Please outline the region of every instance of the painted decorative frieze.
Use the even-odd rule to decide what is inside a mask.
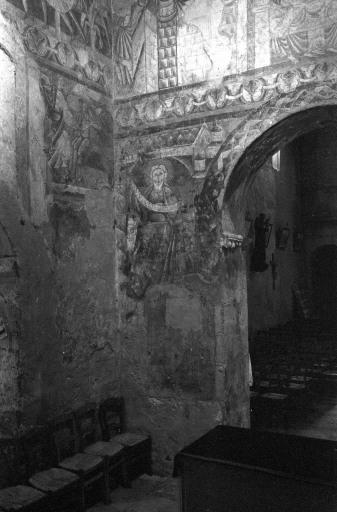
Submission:
[[[211,179],[216,185],[219,173],[224,176],[224,192],[222,199],[230,197],[237,186],[244,178],[242,168],[247,161],[241,158],[249,146],[258,140],[262,134],[292,114],[300,112],[315,115],[313,107],[337,105],[337,74],[335,69],[334,79],[324,83],[324,79],[327,75],[327,67],[321,67],[320,72],[321,82],[308,83],[306,87],[294,90],[274,98],[269,102],[264,103],[257,109],[247,114],[225,138],[213,162],[215,164],[221,152],[223,156],[221,169],[211,163],[208,167],[209,173],[205,183]],[[280,139],[266,138],[263,144],[259,142],[260,151],[255,152],[252,165],[259,167],[264,164],[267,156],[277,149],[277,144],[282,138],[279,133]],[[303,135],[309,126],[305,123],[294,132],[296,137]],[[289,132],[286,138],[289,142]],[[331,73],[327,76],[332,77]]]
[[[129,134],[133,130],[140,130],[164,120],[169,122],[204,113],[212,114],[230,112],[236,109],[242,110],[242,105],[252,106],[302,88],[312,83],[328,82],[337,78],[337,68],[334,62],[325,60],[321,62],[310,62],[300,67],[291,67],[283,66],[277,69],[271,68],[261,76],[252,77],[248,74],[242,74],[240,81],[224,81],[220,86],[204,83],[198,87],[186,88],[164,93],[151,95],[126,102],[117,102],[115,106],[115,117],[120,135]]]

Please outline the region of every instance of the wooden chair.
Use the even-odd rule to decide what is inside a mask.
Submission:
[[[51,508],[49,497],[44,493],[30,486],[20,485],[11,487],[0,490],[0,510],[4,512],[54,512],[55,509]]]
[[[281,368],[275,363],[268,362],[263,365],[261,365],[257,376],[255,374],[254,385],[251,396],[251,409],[252,425],[258,427],[265,427],[269,428],[275,426],[282,425],[286,430],[288,427],[288,411],[289,397],[286,391],[287,374],[285,374],[285,368]]]
[[[151,440],[150,436],[139,433],[126,432],[125,407],[125,403],[123,397],[114,397],[106,400],[100,404],[99,411],[99,416],[103,437],[107,441],[120,443],[124,448],[128,483],[144,473],[152,475],[151,452]]]
[[[123,446],[117,442],[106,442],[101,439],[99,427],[97,419],[96,408],[94,404],[89,404],[78,409],[74,414],[77,433],[79,437],[79,442],[80,450],[88,454],[105,458],[106,468],[110,488],[114,488],[120,483],[128,486]]]
[[[52,436],[57,456],[57,465],[61,468],[72,472],[79,476],[81,483],[82,507],[84,510],[87,505],[93,505],[99,496],[105,504],[110,503],[110,495],[108,481],[108,477],[105,458],[99,456],[82,453],[78,453],[77,439],[73,415],[70,414],[54,421],[51,425]]]
[[[28,472],[31,475],[28,480],[30,485],[36,489],[48,495],[51,512],[71,512],[84,510],[81,491],[81,485],[80,478],[74,473],[61,468],[55,467],[57,463],[56,457],[51,440],[50,433],[46,427],[42,429],[34,430],[23,437],[22,444],[27,462]]]
[[[49,498],[46,494],[35,489],[27,485],[23,485],[26,479],[26,466],[23,453],[20,449],[20,445],[17,440],[11,439],[0,440],[0,447],[1,469],[7,481],[8,486],[0,490],[0,510],[6,512],[18,511],[19,512],[51,512]]]

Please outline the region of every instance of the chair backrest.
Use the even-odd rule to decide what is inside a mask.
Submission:
[[[123,397],[112,397],[102,402],[99,407],[99,419],[102,432],[102,436],[104,440],[109,440],[115,435],[119,434],[125,431],[125,405]]]
[[[96,408],[95,404],[88,404],[78,409],[74,412],[74,416],[79,447],[80,451],[84,449],[89,445],[93,443],[97,440],[97,423]]]
[[[28,476],[26,462],[23,451],[19,442],[18,439],[0,439],[0,488],[12,486],[24,483]]]
[[[29,475],[39,472],[52,467],[57,463],[56,457],[50,433],[50,430],[48,426],[38,427],[26,433],[21,439],[21,441],[27,465]]]
[[[63,460],[74,455],[79,447],[77,441],[73,414],[69,414],[58,418],[52,422],[51,422],[50,426],[54,447],[56,454],[58,463]]]

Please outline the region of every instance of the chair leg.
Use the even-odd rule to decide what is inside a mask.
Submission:
[[[82,478],[81,479],[80,497],[80,502],[79,506],[80,512],[85,512],[86,510],[86,504],[85,489],[84,482]]]
[[[147,457],[145,472],[147,474],[150,476],[154,475],[153,474],[152,467],[152,462],[151,453],[149,453]]]
[[[109,481],[109,468],[108,459],[106,456],[104,459],[104,473],[103,488],[104,486],[103,493],[103,498],[104,504],[110,504],[111,502],[111,497]]]
[[[127,465],[127,461],[123,461],[121,469],[122,481],[122,483],[123,487],[130,488],[131,488],[131,482],[129,476],[128,468]]]

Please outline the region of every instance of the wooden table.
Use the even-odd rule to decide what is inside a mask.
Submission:
[[[177,454],[175,461],[175,474],[181,476],[181,512],[337,512],[337,486],[336,467],[337,443],[332,441],[308,438],[283,434],[222,426],[218,426]]]

